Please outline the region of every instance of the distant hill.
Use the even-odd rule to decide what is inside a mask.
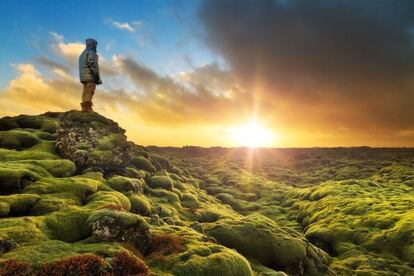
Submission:
[[[414,249],[414,153],[412,149],[337,148],[333,149],[235,149],[217,148],[205,149],[196,147],[172,148],[143,147],[128,141],[124,130],[115,122],[98,114],[71,111],[63,113],[50,112],[36,116],[21,116],[0,118],[0,275],[138,275],[345,275],[349,274],[378,275],[414,275]]]

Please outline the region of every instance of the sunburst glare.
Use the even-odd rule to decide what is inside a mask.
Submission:
[[[239,126],[231,127],[229,130],[229,134],[231,139],[236,146],[257,147],[265,147],[272,146],[276,137],[275,132],[261,125],[255,121],[251,121]]]

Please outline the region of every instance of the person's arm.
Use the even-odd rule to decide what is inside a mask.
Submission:
[[[98,62],[98,58],[97,54],[93,51],[89,51],[87,57],[87,64],[91,71],[97,84],[101,84],[102,82],[100,78]]]

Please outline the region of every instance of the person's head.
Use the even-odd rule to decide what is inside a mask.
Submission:
[[[97,45],[97,41],[96,40],[92,38],[89,38],[85,40],[85,43],[87,47],[90,47],[96,49]]]

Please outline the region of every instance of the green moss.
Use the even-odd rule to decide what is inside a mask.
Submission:
[[[70,200],[72,204],[76,204],[81,205],[87,201],[87,197],[97,191],[101,184],[99,181],[92,179],[79,176],[74,177],[66,178],[49,178],[51,177],[44,178],[32,184],[25,189],[25,192],[29,193],[46,194],[53,194],[59,198],[64,198]]]
[[[161,188],[165,189],[170,190],[173,188],[173,183],[171,179],[168,176],[159,175],[151,177],[148,183],[149,187],[154,188]]]
[[[285,272],[279,271],[274,270],[262,265],[258,262],[254,260],[249,260],[249,262],[256,275],[271,276],[289,276]]]
[[[121,176],[115,176],[106,181],[106,184],[113,189],[122,192],[126,192],[130,191],[137,192],[142,192],[143,190],[144,184],[143,180],[134,178],[130,178]]]
[[[155,154],[152,154],[151,157],[152,164],[160,170],[163,169],[167,169],[167,170],[171,169],[172,166],[170,162],[166,157]]]
[[[10,130],[8,131],[4,131],[0,132],[0,147],[11,149],[20,150],[29,148],[35,145],[39,142],[39,139],[34,135],[28,132],[17,130]]]
[[[37,137],[43,140],[50,141],[54,141],[56,138],[56,134],[52,134],[47,132],[41,132],[37,134]]]
[[[91,232],[87,222],[89,216],[89,212],[88,210],[76,207],[72,207],[72,208],[52,213],[45,218],[46,231],[52,239],[55,239],[67,242],[75,242],[86,238],[91,235]]]
[[[202,210],[200,214],[199,213],[199,217],[198,221],[201,222],[214,222],[218,220],[222,217],[222,214],[216,210],[206,209],[208,210]]]
[[[95,112],[91,113],[80,112],[78,111],[74,111],[69,114],[70,113],[67,113],[71,120],[75,121],[76,122],[87,124],[93,123],[97,123],[103,125],[110,125],[110,120],[99,114]]]
[[[120,206],[124,209],[128,211],[131,209],[131,204],[129,200],[126,196],[119,192],[115,191],[99,191],[90,196],[87,201],[88,201],[87,206],[90,208],[97,209],[106,207],[109,205],[116,206]]]
[[[86,172],[82,173],[81,177],[86,178],[88,178],[96,180],[100,182],[103,182],[104,181],[103,174],[101,172],[91,171],[90,172]]]
[[[147,198],[143,195],[140,195],[137,194],[130,196],[129,199],[131,203],[131,211],[137,214],[144,215],[142,216],[147,216],[151,215],[151,204]]]
[[[3,217],[9,216],[8,215],[10,211],[10,205],[6,202],[0,201],[0,218]]]
[[[182,206],[188,208],[192,209],[196,209],[196,208],[200,207],[200,203],[197,198],[193,195],[188,193],[184,193],[186,194],[183,194],[183,197],[181,202]]]
[[[8,130],[12,129],[19,128],[19,126],[17,122],[16,118],[12,118],[12,117],[7,116],[0,119],[0,131]]]
[[[3,149],[4,148],[0,148],[0,161],[4,162],[5,161],[9,161],[30,160],[38,160],[51,159],[55,159],[59,158],[54,154],[54,146],[46,143],[41,143],[27,150],[20,151]],[[39,146],[43,147],[39,149],[35,149]]]
[[[46,170],[52,175],[56,177],[68,177],[74,175],[76,171],[76,167],[74,163],[72,161],[64,159],[60,159],[58,160],[36,160],[20,161],[21,164],[30,164],[38,166],[45,169]]]
[[[23,190],[27,185],[40,178],[38,174],[30,170],[31,166],[23,166],[19,164],[3,164],[3,166],[0,166],[0,182],[1,184],[0,189],[0,193],[4,194],[7,193],[15,192]]]
[[[16,119],[18,123],[21,128],[40,129],[42,128],[43,118],[41,117],[33,116],[21,115],[16,118]]]
[[[318,249],[310,247],[308,243],[301,239],[299,235],[292,230],[288,232],[280,227],[268,218],[260,215],[250,215],[240,219],[231,219],[221,220],[205,230],[222,244],[230,248],[234,248],[244,255],[257,260],[262,264],[271,268],[280,269],[287,271],[299,266],[301,264],[305,264],[305,270],[314,270],[316,266],[321,272],[327,269],[324,265],[328,262],[323,258],[319,258],[317,253],[311,255],[308,251],[318,251]]]
[[[100,243],[85,243],[81,242],[75,243],[68,243],[57,240],[46,240],[44,241],[39,241],[33,244],[24,246],[20,246],[13,250],[1,256],[0,259],[14,259],[31,263],[36,267],[40,267],[44,263],[58,260],[65,257],[86,253],[91,253],[105,257],[110,257],[123,248],[118,244]]]
[[[127,166],[123,171],[122,175],[133,178],[144,179],[146,179],[150,177],[150,173],[146,171],[142,170],[139,170],[131,166]]]
[[[14,195],[4,196],[0,196],[0,202],[6,203],[9,205],[10,211],[10,215],[13,216],[25,215],[29,215],[30,211],[30,210],[36,202],[40,200],[40,196],[36,194],[16,194]]]
[[[42,215],[50,213],[55,211],[62,210],[66,208],[70,205],[65,199],[61,199],[53,197],[49,197],[51,198],[42,198],[35,203],[31,209],[31,215]]]
[[[0,239],[13,239],[16,243],[21,245],[39,242],[40,241],[48,239],[43,230],[43,219],[36,217],[18,217],[16,218],[2,218],[0,226]]]
[[[180,203],[180,199],[179,198],[175,193],[162,189],[152,189],[150,192],[152,196],[158,197],[159,198],[164,202],[170,203],[173,204]]]
[[[260,209],[260,205],[256,203],[252,203],[234,198],[231,194],[221,193],[215,196],[224,203],[230,205],[234,210],[239,211],[254,211]]]
[[[137,224],[138,223],[142,223],[144,227],[148,228],[148,226],[144,220],[139,216],[135,214],[128,212],[109,209],[101,209],[103,210],[98,210],[94,212],[88,217],[87,221],[89,225],[93,224],[99,220],[103,217],[110,217],[114,219],[119,223],[116,224],[122,225],[120,226],[126,227]]]
[[[96,149],[105,151],[107,150],[111,151],[114,147],[124,147],[128,146],[128,142],[127,142],[123,133],[111,133],[98,140],[98,144],[96,145]]]
[[[148,159],[142,156],[138,156],[140,157],[133,157],[131,161],[131,162],[136,168],[140,170],[144,170],[151,173],[155,173],[156,169]]]
[[[51,116],[43,116],[45,115],[35,116],[21,115],[11,119],[15,122],[14,128],[17,128],[17,126],[21,128],[28,129],[35,129],[50,133],[55,133],[57,128],[57,119]]]
[[[222,248],[219,252],[208,254],[202,253],[201,255],[193,254],[189,259],[177,264],[173,268],[174,275],[180,275],[185,276],[189,275],[200,276],[214,276],[218,275],[251,276],[254,274],[247,260],[242,256],[233,250]]]
[[[174,187],[181,191],[182,192],[187,192],[188,190],[187,186],[179,180],[176,178],[177,179],[172,178],[174,181]]]

